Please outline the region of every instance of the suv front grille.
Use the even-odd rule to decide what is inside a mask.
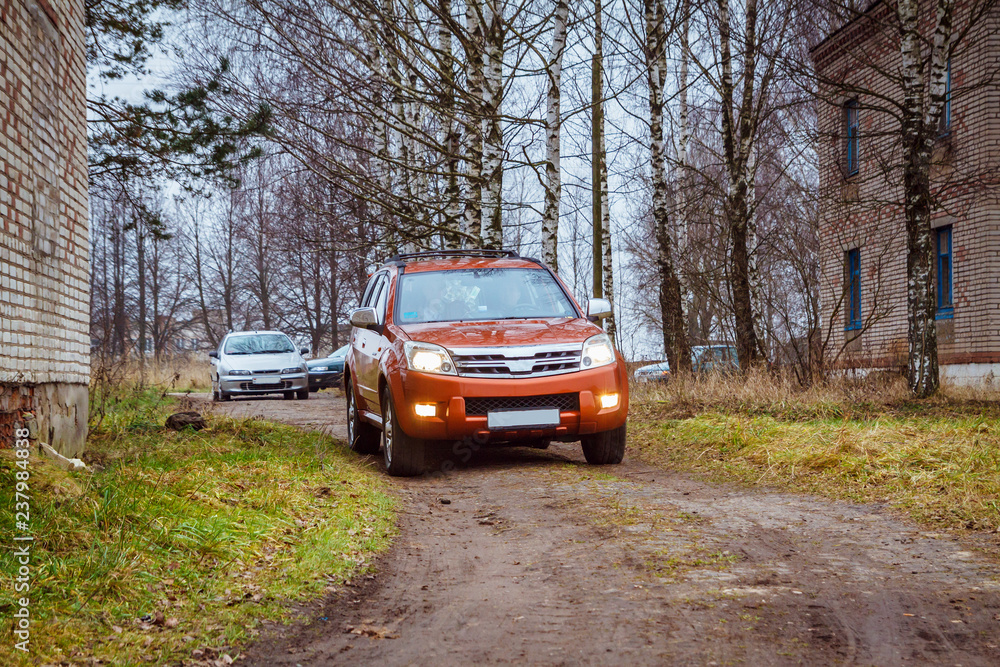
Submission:
[[[555,394],[519,397],[474,397],[465,399],[467,415],[479,416],[486,415],[491,411],[525,409],[557,408],[562,412],[579,410],[579,393],[567,393],[565,394]]]
[[[559,345],[547,345],[512,347],[478,348],[457,348],[450,350],[459,375],[468,376],[503,378],[534,377],[564,373],[580,370],[582,344],[563,344]]]

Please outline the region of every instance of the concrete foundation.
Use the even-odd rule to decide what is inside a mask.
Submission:
[[[25,411],[33,411],[37,419],[39,441],[47,443],[66,458],[78,458],[84,450],[88,429],[89,396],[87,385],[66,383],[46,383],[37,385],[0,385],[0,447],[12,447],[14,438],[14,429],[22,427],[21,413]]]
[[[940,379],[956,386],[973,387],[992,389],[1000,389],[1000,364],[994,363],[974,363],[970,364],[949,364],[940,366]]]

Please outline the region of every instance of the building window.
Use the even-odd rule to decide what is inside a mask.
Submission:
[[[846,172],[848,176],[856,175],[859,170],[858,141],[859,126],[858,121],[858,102],[855,100],[848,100],[844,106],[846,146]]]
[[[853,249],[846,252],[847,294],[847,322],[844,330],[860,330],[862,327],[860,285],[861,276],[860,269],[860,249]]]
[[[949,134],[951,129],[951,58],[948,59],[946,69],[946,76],[945,101],[940,120],[939,133],[943,136]]]
[[[950,225],[936,229],[937,283],[937,310],[936,319],[953,319],[953,275],[952,252],[952,229]]]

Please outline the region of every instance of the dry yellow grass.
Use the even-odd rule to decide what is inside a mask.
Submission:
[[[758,373],[745,379],[720,377],[694,378],[668,386],[638,385],[633,392],[629,439],[633,454],[660,465],[708,473],[711,477],[799,490],[862,501],[891,503],[927,525],[962,529],[1000,531],[1000,405],[996,392],[947,386],[934,398],[919,401],[911,399],[901,378],[884,376],[855,381],[844,379],[803,390],[787,380]]]
[[[147,358],[142,365],[136,358],[120,359],[94,358],[92,376],[95,384],[104,383],[112,386],[135,387],[154,387],[169,391],[211,391],[210,371],[211,367],[206,353],[176,354],[159,360],[151,357]]]

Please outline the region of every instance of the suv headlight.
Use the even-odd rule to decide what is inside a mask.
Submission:
[[[404,351],[407,361],[407,365],[410,370],[428,373],[452,375],[456,375],[455,366],[448,352],[442,347],[431,343],[408,341],[404,343]]]
[[[586,340],[583,344],[581,362],[581,369],[585,370],[599,367],[607,365],[615,361],[615,353],[610,338],[605,334],[598,334]]]
[[[229,370],[226,374],[232,376],[248,376],[252,373],[248,370]]]
[[[280,371],[281,374],[288,374],[301,373],[306,372],[304,368],[299,367],[295,368],[285,368]]]

